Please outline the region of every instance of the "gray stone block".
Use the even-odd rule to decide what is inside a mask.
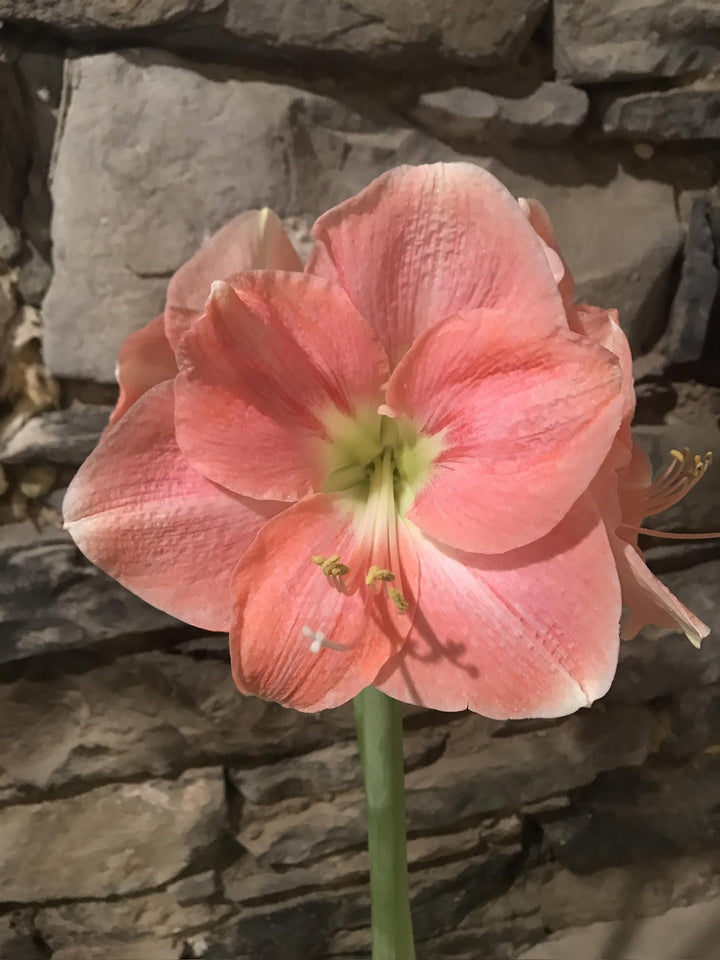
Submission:
[[[602,114],[602,130],[608,136],[654,142],[720,139],[720,87],[699,86],[641,93],[617,97],[607,104]]]
[[[554,0],[554,51],[555,67],[559,76],[580,83],[644,77],[672,77],[712,71],[720,67],[720,8],[714,0],[685,0],[681,4],[671,0],[648,0],[638,3],[628,0]]]
[[[720,207],[712,205],[708,199],[698,197],[692,204],[684,252],[680,282],[674,298],[664,349],[667,361],[672,364],[699,363],[703,358],[709,333],[720,334]],[[711,362],[718,362],[716,358],[707,358]]]
[[[0,0],[0,18],[43,24],[70,36],[117,39],[118,32],[142,30],[145,38],[158,45],[189,50],[200,48],[221,58],[296,56],[317,59],[324,56],[393,61],[421,68],[426,57],[484,66],[495,65],[517,53],[533,32],[548,4],[546,0],[488,0],[480,5],[471,0],[398,0],[390,5],[380,0],[357,0],[351,5],[334,0],[226,0],[145,0],[140,4],[119,4],[106,0],[66,0],[62,3],[39,4],[33,0]]]
[[[588,109],[588,98],[585,92],[567,84],[546,81],[528,96],[513,98],[493,95],[480,90],[462,87],[422,94],[413,113],[416,118],[439,136],[473,139],[480,143],[517,140],[548,144],[556,144],[567,137],[584,122]]]
[[[225,826],[226,812],[222,769],[205,769],[186,772],[176,780],[151,780],[136,784],[111,784],[72,797],[40,803],[6,807],[0,810],[0,898],[6,902],[26,902],[72,898],[101,898],[160,886],[190,866],[197,855],[218,840]]]
[[[241,696],[234,686],[228,661],[209,657],[197,659],[175,654],[150,652],[117,658],[108,664],[85,653],[83,672],[63,672],[59,665],[28,670],[23,677],[0,686],[0,803],[36,797],[45,791],[114,780],[166,775],[179,768],[224,760],[248,764],[263,760],[262,770],[274,760],[326,746],[335,738],[350,737],[355,733],[351,708],[343,708],[314,716],[301,715],[259,699]],[[296,760],[299,777],[312,775],[312,754]],[[290,778],[293,761],[278,765]],[[343,752],[345,746],[337,743],[333,748]]]
[[[68,537],[60,531],[38,534],[33,532],[20,542],[13,542],[13,527],[0,527],[0,663],[42,654],[86,646],[131,634],[159,630],[180,625],[178,621],[144,603],[85,560]]]
[[[106,426],[112,407],[76,404],[69,408],[42,414],[28,421],[11,439],[4,447],[0,445],[0,462],[7,464],[22,464],[40,461],[78,466],[87,458],[97,444],[103,430]]]

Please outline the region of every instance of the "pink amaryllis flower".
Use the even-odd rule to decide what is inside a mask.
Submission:
[[[670,451],[670,467],[655,481],[648,457],[633,440],[630,426],[635,410],[631,354],[627,339],[619,324],[617,311],[574,303],[574,284],[572,275],[561,255],[547,213],[537,200],[520,200],[521,206],[543,243],[549,263],[555,274],[564,304],[569,328],[612,351],[619,358],[623,380],[623,402],[621,426],[609,453],[591,487],[591,494],[601,510],[617,566],[623,603],[629,612],[620,630],[623,639],[631,639],[647,624],[682,631],[696,647],[711,630],[697,617],[648,569],[638,545],[639,533],[670,538],[692,539],[714,537],[719,534],[670,534],[646,529],[642,525],[644,519],[662,512],[683,498],[703,476],[712,459],[711,454],[692,455],[689,449]]]
[[[304,274],[264,269],[217,278],[201,318],[189,321],[174,348],[179,374],[147,390],[110,429],[72,483],[65,504],[67,526],[85,554],[148,601],[205,629],[229,629],[234,676],[239,689],[309,712],[341,704],[372,683],[399,699],[447,710],[471,709],[498,718],[563,715],[605,693],[617,662],[620,591],[603,515],[589,489],[612,446],[624,415],[620,364],[614,352],[569,327],[557,283],[559,268],[511,195],[486,171],[465,163],[393,170],[319,219],[313,230],[317,245]]]

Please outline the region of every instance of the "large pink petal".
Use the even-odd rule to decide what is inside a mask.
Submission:
[[[631,543],[611,534],[610,541],[615,555],[622,591],[623,604],[628,608],[629,614],[622,628],[622,638],[631,639],[647,624],[683,632],[694,646],[699,647],[702,639],[710,634],[710,628],[681,603],[671,592],[647,567],[639,549]]]
[[[263,529],[236,569],[233,586],[237,619],[231,632],[231,652],[234,676],[239,689],[307,712],[332,708],[350,699],[373,680],[381,666],[399,649],[412,623],[413,600],[417,593],[417,560],[402,527],[398,532],[404,594],[411,606],[408,612],[400,613],[384,593],[363,586],[349,594],[337,591],[311,557],[336,555],[351,568],[363,555],[355,516],[339,499],[320,493],[293,506]],[[324,648],[314,654],[308,633],[322,632],[329,641],[346,649]]]
[[[340,288],[320,278],[299,274],[262,271],[237,276],[215,287],[204,315],[185,336],[177,352],[181,372],[176,382],[178,443],[195,467],[206,476],[236,492],[255,497],[296,500],[319,486],[325,471],[320,449],[322,440],[327,438],[326,419],[339,414],[352,415],[364,406],[378,406],[382,381],[387,377],[387,362],[371,331]]]
[[[147,391],[115,426],[109,429],[71,483],[63,505],[66,527],[85,556],[143,599],[178,618],[208,630],[227,630],[231,621],[230,580],[233,569],[259,530],[284,505],[242,499],[216,486],[194,471],[181,455],[173,435],[173,382],[165,382]]]
[[[552,532],[538,542],[500,556],[490,557],[450,551],[425,538],[417,544],[421,590],[413,627],[400,653],[380,673],[374,684],[395,698],[441,710],[469,709],[496,719],[562,716],[591,703],[607,691],[617,665],[620,593],[613,559],[599,514],[591,500],[584,497]]]
[[[302,263],[286,234],[279,218],[269,209],[246,211],[232,219],[212,236],[195,255],[178,270],[169,283],[165,311],[166,332],[174,349],[181,337],[191,324],[202,312],[213,282],[243,271],[258,269],[302,271]]]
[[[408,515],[428,535],[461,549],[485,553],[502,552],[536,540],[554,527],[588,486],[607,453],[618,429],[622,403],[618,362],[611,353],[562,328],[541,339],[526,339],[522,318],[485,310],[456,316],[437,325],[419,339],[393,372],[387,391],[387,402],[393,413],[407,417],[426,435],[437,436],[442,448]]]
[[[379,177],[359,194],[320,217],[313,229],[317,244],[306,270],[339,282],[378,335],[394,365],[417,336],[436,321],[460,311],[482,307],[497,308],[520,316],[530,312],[550,330],[565,313],[541,242],[510,193],[488,171],[468,163],[439,164],[398,168]]]
[[[167,339],[165,332],[163,315],[159,315],[144,327],[130,335],[123,344],[118,356],[116,375],[120,388],[120,394],[115,408],[110,417],[110,425],[114,424],[135,402],[141,396],[152,387],[175,376],[177,372],[175,357]]]

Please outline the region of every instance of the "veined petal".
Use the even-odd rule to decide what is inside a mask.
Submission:
[[[177,372],[175,357],[166,336],[163,315],[159,315],[144,327],[128,336],[121,348],[118,357],[116,375],[120,388],[120,394],[115,408],[110,417],[110,425],[114,424],[135,402],[141,396],[152,387],[175,376]]]
[[[469,709],[495,719],[563,716],[593,702],[608,690],[617,664],[620,592],[613,558],[599,513],[590,499],[582,498],[554,530],[540,541],[499,556],[470,555],[444,548],[424,537],[415,542],[420,566],[421,600],[411,631],[400,653],[381,670],[374,685],[395,698],[441,710]]]
[[[468,163],[399,167],[381,176],[360,193],[319,217],[312,231],[317,243],[306,270],[339,282],[376,332],[394,365],[417,336],[435,322],[460,311],[483,307],[496,308],[520,316],[532,313],[539,332],[553,328],[564,316],[561,300],[541,242],[512,195],[488,171]]]
[[[687,608],[647,567],[640,551],[637,547],[617,536],[610,535],[610,541],[614,552],[622,590],[623,603],[629,610],[629,614],[622,628],[622,639],[631,639],[647,624],[683,632],[694,646],[699,647],[702,639],[710,634],[710,628]]]
[[[358,519],[342,500],[320,493],[296,504],[265,527],[236,568],[233,585],[236,618],[230,637],[233,672],[238,689],[305,711],[317,711],[337,706],[371,683],[381,666],[400,648],[412,622],[412,609],[402,614],[382,592],[363,586],[350,593],[338,591],[312,557],[336,555],[352,569],[356,558],[365,554],[358,532]],[[404,588],[410,603],[417,594],[417,564],[413,548],[401,528],[399,542]],[[312,638],[319,633],[330,643],[315,652],[311,650]]]
[[[393,372],[387,391],[387,402],[393,413],[407,417],[424,436],[437,437],[442,448],[424,485],[417,494],[407,516],[429,535],[456,548],[484,553],[500,553],[536,540],[554,527],[585,490],[606,456],[620,423],[622,401],[618,360],[609,352],[562,328],[543,338],[526,338],[522,316],[514,319],[496,311],[480,310],[447,319],[422,335]]]
[[[213,235],[194,256],[177,271],[169,283],[165,311],[166,332],[173,349],[194,320],[201,316],[213,282],[243,271],[259,269],[302,271],[302,263],[285,232],[281,222],[273,211],[265,209],[246,211],[232,219]]]
[[[63,506],[65,524],[79,548],[91,561],[145,600],[178,618],[210,631],[228,630],[231,618],[230,578],[237,562],[266,521],[285,506],[281,504],[240,498],[216,486],[196,472],[181,455],[174,438],[173,413],[173,383],[168,381],[149,390],[104,437],[70,484]]]
[[[230,282],[215,285],[204,316],[190,329],[177,350],[180,374],[176,382],[176,421],[179,446],[195,467],[207,477],[242,495],[294,501],[317,488],[325,472],[320,448],[326,436],[326,418],[338,415],[353,415],[364,406],[376,407],[380,398],[380,386],[387,377],[387,362],[371,331],[340,288],[320,278],[299,274],[260,271],[232,277]]]

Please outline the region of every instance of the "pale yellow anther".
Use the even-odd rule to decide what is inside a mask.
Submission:
[[[366,585],[371,585],[378,581],[385,582],[390,582],[395,579],[395,575],[392,571],[372,565],[368,570],[365,580]]]
[[[340,561],[339,555],[333,555],[327,558],[317,555],[312,557],[312,563],[320,566],[323,573],[329,577],[341,577],[349,574],[349,567]]]
[[[681,450],[674,449],[670,451],[671,456],[681,465],[680,475],[689,479],[700,479],[712,461],[712,452],[708,451],[704,456],[698,455],[692,455],[690,449],[686,447]]]
[[[409,608],[409,604],[405,599],[400,591],[395,588],[388,589],[388,595],[400,612],[406,612]]]

